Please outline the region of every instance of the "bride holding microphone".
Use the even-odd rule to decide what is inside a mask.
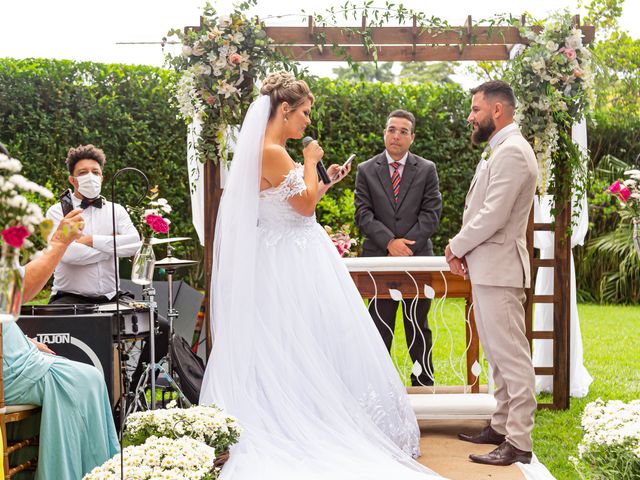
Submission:
[[[214,247],[212,285],[213,345],[202,388],[200,404],[216,403],[238,419],[244,431],[222,471],[222,480],[350,479],[410,480],[439,477],[413,460],[419,456],[419,428],[405,391],[384,344],[348,272],[325,230],[315,221],[315,206],[324,193],[351,170],[331,164],[328,185],[320,182],[315,168],[324,151],[314,140],[303,149],[304,164],[295,163],[284,148],[288,139],[301,139],[310,120],[314,98],[306,83],[285,72],[269,74],[244,120],[219,210]]]

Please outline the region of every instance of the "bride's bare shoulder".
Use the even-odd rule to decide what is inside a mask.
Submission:
[[[283,146],[275,144],[270,144],[263,147],[262,170],[263,176],[273,185],[273,181],[281,181],[282,177],[288,173],[291,169],[295,167],[295,164]]]

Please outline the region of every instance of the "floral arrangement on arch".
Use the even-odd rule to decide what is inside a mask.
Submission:
[[[164,215],[171,213],[172,209],[167,200],[159,197],[159,191],[157,185],[150,190],[150,194],[146,198],[146,203],[142,205],[134,206],[127,205],[126,208],[133,222],[143,239],[149,239],[153,237],[157,234],[167,234],[169,230],[170,220]]]
[[[235,6],[235,10],[228,15],[220,15],[208,2],[204,8],[199,29],[174,29],[169,32],[169,37],[177,37],[183,47],[179,55],[167,55],[167,63],[181,74],[176,87],[175,95],[180,117],[188,124],[195,122],[200,123],[201,127],[196,146],[201,161],[227,162],[227,127],[241,124],[244,115],[255,96],[255,81],[273,69],[287,69],[296,70],[295,65],[274,48],[263,27],[256,18],[247,18],[246,11],[256,4],[257,0],[247,0]]]
[[[581,120],[594,100],[594,84],[591,52],[582,44],[582,32],[574,23],[567,11],[553,15],[540,25],[543,29],[537,32],[529,27],[521,27],[521,33],[529,42],[513,60],[509,79],[519,103],[516,114],[516,121],[525,137],[531,141],[538,161],[539,171],[537,192],[543,196],[554,181],[555,157],[563,150],[569,150],[569,172],[578,190],[583,191],[586,180],[586,173],[582,167],[583,155],[578,148],[572,148],[572,141],[567,132],[571,125]]]
[[[586,405],[581,422],[585,434],[578,446],[578,457],[570,459],[582,478],[614,478],[618,480],[630,480],[640,478],[640,400],[633,400],[628,403],[616,400],[606,402],[600,399]]]
[[[35,194],[48,199],[53,197],[52,192],[45,188],[27,179],[21,175],[22,165],[20,161],[0,153],[0,234],[4,244],[17,249],[22,249],[30,254],[35,253],[35,246],[28,238],[40,227],[40,233],[46,238],[51,230],[52,224],[50,220],[45,220],[40,206],[27,198]]]
[[[630,177],[624,180],[618,180],[609,186],[607,190],[610,194],[614,195],[620,202],[621,207],[630,213],[633,218],[640,218],[640,170],[632,169],[624,172],[625,175]]]
[[[325,230],[329,236],[341,257],[350,256],[355,256],[355,252],[351,252],[351,247],[357,244],[356,240],[350,237],[348,233],[349,230],[347,224],[338,229],[334,232],[331,226],[324,226]]]

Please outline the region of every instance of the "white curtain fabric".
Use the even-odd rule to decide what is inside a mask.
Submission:
[[[189,179],[190,193],[192,212],[192,221],[200,242],[204,247],[204,165],[200,162],[198,153],[196,147],[198,137],[202,128],[199,119],[195,119],[193,123],[189,125],[187,133],[187,163]]]
[[[583,358],[583,347],[577,305],[575,271],[573,256],[571,254],[571,300],[570,355],[570,395],[579,398],[587,395],[592,379],[584,365]],[[533,362],[536,367],[551,367],[553,363],[553,340],[534,340],[533,347]],[[577,224],[572,231],[571,244],[572,248],[583,244],[588,228],[588,211],[586,195],[580,199],[580,209]],[[536,304],[534,318],[534,330],[553,330],[553,306],[549,304]],[[534,246],[540,249],[540,257],[544,259],[553,258],[554,248],[554,232],[536,232],[534,238]],[[539,268],[536,281],[535,290],[537,295],[549,295],[553,293],[553,284],[554,272],[553,268]],[[537,197],[534,207],[535,222],[552,222],[551,211],[551,196]],[[586,122],[582,122],[573,126],[572,135],[573,141],[586,152],[587,139]],[[552,376],[537,376],[536,383],[537,392],[552,392],[553,388]]]

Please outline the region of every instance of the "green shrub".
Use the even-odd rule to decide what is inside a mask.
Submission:
[[[144,171],[174,208],[171,234],[192,237],[194,241],[175,245],[177,257],[203,260],[203,253],[191,223],[188,177],[186,165],[186,127],[177,117],[170,93],[176,74],[162,68],[37,59],[16,60],[0,58],[0,137],[15,157],[23,161],[25,175],[38,183],[51,185],[56,195],[68,186],[64,160],[69,147],[91,142],[102,148],[107,156],[103,194],[111,198],[111,174],[122,167],[132,166]],[[308,134],[319,139],[325,151],[325,164],[343,163],[352,152],[357,155],[351,174],[328,193],[319,205],[318,220],[336,229],[347,223],[354,238],[359,238],[353,222],[353,194],[357,164],[383,151],[383,131],[388,113],[398,107],[414,112],[417,122],[416,136],[411,152],[436,162],[443,199],[443,211],[439,229],[433,239],[435,254],[442,254],[447,241],[459,230],[465,197],[480,151],[471,145],[469,128],[466,121],[470,104],[470,95],[456,84],[401,85],[311,79],[310,83],[316,99]],[[608,117],[606,112],[596,112],[595,122],[589,125],[589,144],[596,166],[605,153],[610,153],[630,163],[640,151],[640,119]],[[602,183],[592,183],[592,204],[601,211],[594,219],[593,237],[614,229],[618,223],[617,213],[609,211],[601,194]],[[118,178],[117,201],[124,204],[133,202],[140,192],[141,182],[132,176]],[[202,285],[202,264],[186,273],[191,284]],[[579,278],[587,278],[590,273],[578,250],[576,264]],[[579,285],[587,297],[597,298],[594,283]],[[290,142],[290,151],[295,159],[302,160],[300,142]],[[163,250],[156,250],[158,258],[164,257]]]

